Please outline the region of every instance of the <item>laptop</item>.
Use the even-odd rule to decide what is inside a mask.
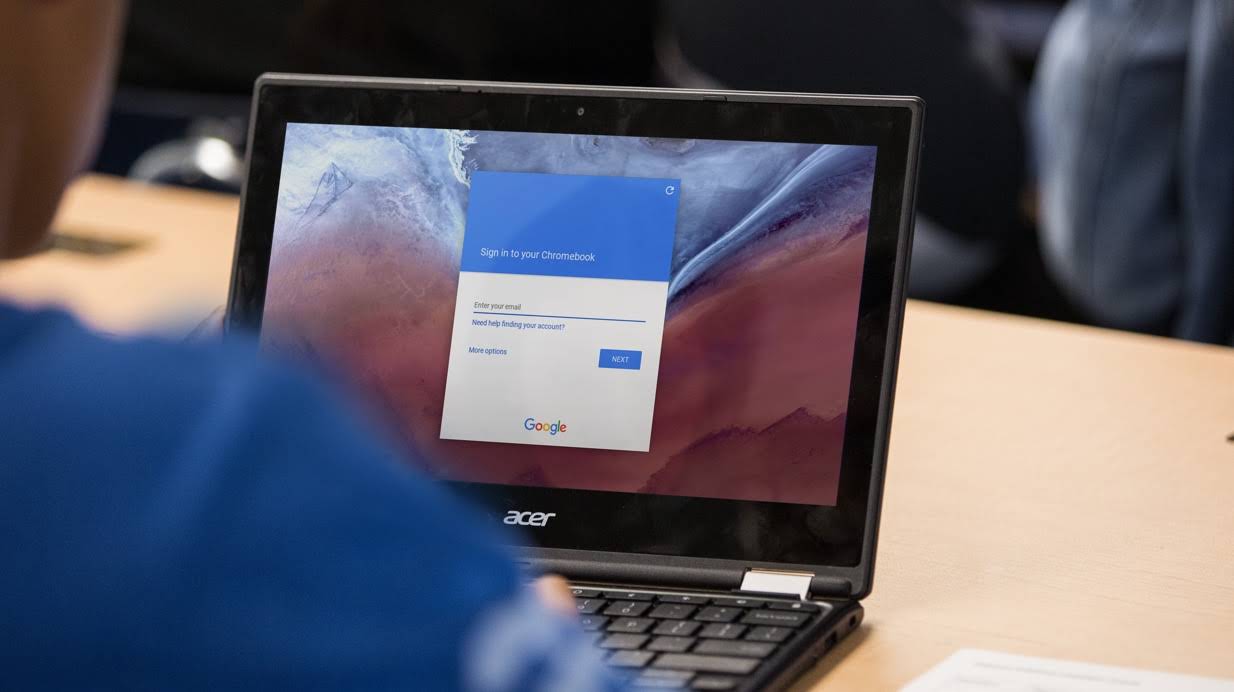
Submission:
[[[859,626],[871,585],[907,272],[923,104],[908,98],[266,75],[255,86],[247,173],[227,316],[228,329],[258,331],[262,349],[313,364],[351,383],[392,426],[419,467],[469,496],[515,536],[531,569],[571,579],[582,625],[613,667],[625,671],[639,688],[741,690],[782,688]]]

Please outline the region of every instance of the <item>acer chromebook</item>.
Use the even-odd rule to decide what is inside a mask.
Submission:
[[[491,509],[493,521],[515,525],[534,568],[572,579],[583,625],[614,666],[627,669],[639,686],[715,690],[783,687],[859,624],[871,584],[907,268],[922,110],[917,99],[277,76],[262,77],[256,88],[250,154],[228,313],[229,328],[259,330],[262,349],[317,363],[356,381],[429,471]]]

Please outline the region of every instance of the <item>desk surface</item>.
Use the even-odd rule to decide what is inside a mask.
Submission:
[[[238,200],[233,196],[135,184],[115,178],[90,175],[69,188],[54,223],[55,248],[22,260],[0,263],[0,297],[28,304],[54,303],[66,306],[96,328],[120,333],[152,329],[180,331],[189,323],[195,324],[225,303],[237,220]]]
[[[908,309],[874,594],[868,600],[866,624],[809,674],[797,689],[864,690],[896,688],[964,646],[1195,674],[1234,677],[1234,444],[1225,440],[1234,430],[1234,350],[913,302]],[[232,197],[144,187],[97,177],[78,182],[67,197],[55,227],[70,237],[136,241],[138,247],[106,256],[86,256],[60,249],[0,266],[0,296],[25,302],[59,301],[70,306],[99,328],[120,331],[191,324],[224,302],[237,205]]]

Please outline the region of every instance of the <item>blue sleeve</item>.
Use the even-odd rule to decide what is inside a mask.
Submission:
[[[68,320],[54,321],[24,340],[0,350],[0,434],[5,440],[0,475],[0,631],[6,632],[0,663],[19,689],[389,689],[456,690],[605,689],[610,683],[574,624],[549,614],[522,588],[514,563],[474,511],[410,471],[378,434],[312,381],[234,351],[222,352],[144,342],[121,344],[83,335]]]
[[[1234,3],[1224,0],[1129,0],[1122,2],[1072,0],[1053,25],[1036,70],[1032,109],[1034,148],[1040,169],[1042,254],[1050,270],[1073,301],[1100,324],[1218,343],[1230,343],[1234,334],[1234,158]]]
[[[1123,2],[1069,2],[1051,29],[1036,72],[1032,113],[1035,155],[1040,177],[1041,244],[1044,260],[1070,299],[1101,324],[1118,328],[1166,332],[1177,308],[1184,268],[1176,175],[1181,124],[1190,2],[1150,0]]]
[[[1234,127],[1234,4],[1227,0],[1196,0],[1192,18],[1192,35],[1187,58],[1188,65],[1183,112],[1183,140],[1181,155],[1182,214],[1187,220],[1183,241],[1187,256],[1187,268],[1175,335],[1188,339],[1234,345],[1234,193]]]

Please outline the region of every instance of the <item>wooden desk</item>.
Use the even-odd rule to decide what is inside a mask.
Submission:
[[[1234,678],[1234,445],[1224,439],[1234,431],[1234,350],[912,302],[908,312],[874,595],[867,601],[867,624],[805,678],[797,689],[858,690],[895,689],[963,646]],[[0,266],[0,295],[31,301],[60,298],[101,328],[123,331],[196,321],[224,301],[236,214],[234,198],[141,187],[94,177],[76,185],[56,224],[75,235],[138,238],[145,246],[110,258],[83,258],[59,251]]]
[[[828,690],[872,690],[897,688],[962,646],[1234,678],[1234,445],[1224,439],[1234,431],[1234,350],[912,302],[907,316],[874,590],[867,602],[866,626],[807,678]]]
[[[88,176],[71,187],[53,224],[60,247],[80,246],[80,250],[54,249],[20,260],[0,263],[0,297],[26,304],[56,303],[66,306],[96,328],[120,333],[147,330],[183,332],[225,303],[237,221],[238,201],[234,196],[141,185],[106,176]],[[99,247],[93,250],[111,254],[91,254],[90,244],[133,246],[128,249]]]

